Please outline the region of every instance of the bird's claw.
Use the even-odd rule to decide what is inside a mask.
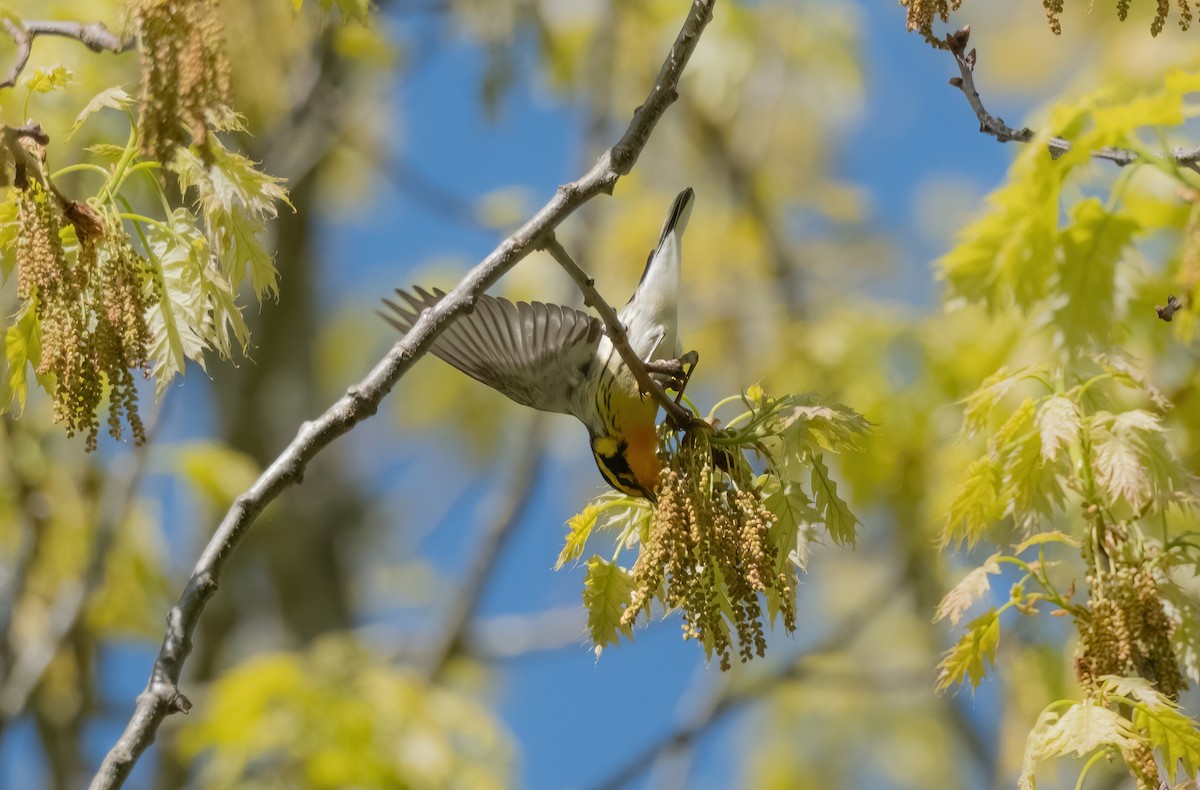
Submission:
[[[653,360],[646,363],[646,368],[648,372],[664,378],[664,388],[676,391],[676,404],[680,401],[696,365],[698,361],[698,353],[694,350],[686,353],[676,359]]]
[[[669,386],[678,380],[683,375],[684,369],[683,359],[662,359],[649,361],[645,363],[646,370],[650,373],[665,377],[666,378],[665,385]]]

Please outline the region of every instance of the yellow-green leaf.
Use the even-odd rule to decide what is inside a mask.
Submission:
[[[943,599],[936,610],[933,622],[938,622],[948,618],[952,625],[957,625],[963,613],[990,591],[989,575],[999,574],[1000,570],[998,561],[1001,555],[998,551],[991,555],[982,565],[968,573]]]
[[[35,69],[25,80],[25,85],[32,91],[40,93],[47,93],[62,89],[74,82],[74,72],[64,65],[59,64],[51,67]]]
[[[567,562],[578,559],[582,553],[599,516],[605,508],[602,504],[593,500],[586,505],[584,510],[569,519],[567,523],[568,533],[563,547],[555,563],[555,570],[561,569]]]
[[[762,504],[776,517],[769,533],[769,539],[776,549],[777,556],[787,558],[801,569],[807,568],[808,546],[814,535],[813,524],[821,520],[821,515],[814,508],[812,502],[799,484],[778,478],[767,474],[760,483],[765,497]]]
[[[796,396],[788,396],[781,400],[778,416],[771,426],[771,430],[784,436],[787,451],[794,453],[847,450],[862,450],[864,437],[869,433],[871,425],[861,414],[841,404],[825,404],[815,403],[811,394]],[[789,401],[800,401],[795,405],[790,405]]]
[[[412,669],[357,643],[351,636],[323,635],[302,653],[260,654],[223,673],[208,689],[205,702],[182,726],[177,744],[190,763],[199,766],[196,786],[229,788],[302,787],[312,790],[351,788],[471,788],[475,790],[505,790],[511,783],[512,741],[502,726],[481,702],[447,684],[431,684]]]
[[[1051,530],[1033,535],[1023,541],[1015,547],[1013,552],[1016,556],[1036,545],[1041,545],[1050,542],[1059,542],[1074,547],[1079,547],[1080,543],[1077,539],[1067,534],[1057,530]]]
[[[1181,763],[1188,777],[1195,778],[1200,767],[1200,732],[1196,727],[1196,722],[1175,708],[1167,707],[1150,707],[1144,704],[1138,706],[1134,718],[1136,730],[1144,733],[1151,746],[1160,750],[1163,763],[1173,777],[1177,765]]]
[[[597,655],[608,645],[617,645],[622,634],[631,639],[633,635],[631,626],[622,622],[623,614],[631,599],[633,586],[631,576],[627,570],[594,554],[588,561],[583,593],[583,601],[588,613],[588,627]]]
[[[1030,531],[1043,528],[1062,507],[1065,500],[1065,493],[1059,478],[1069,469],[1065,459],[1047,461],[1042,454],[1042,442],[1037,431],[1031,431],[1018,443],[1007,448],[1004,458],[1003,489],[1002,498],[1008,502],[1008,509],[1015,523],[1023,530]]]
[[[1167,445],[1161,418],[1152,412],[1141,410],[1132,410],[1116,414],[1097,411],[1089,425],[1092,448],[1092,467],[1097,483],[1112,507],[1122,501],[1136,513],[1153,501],[1169,498],[1190,486],[1190,475]]]
[[[821,455],[818,454],[811,456],[812,467],[811,482],[815,508],[820,515],[828,533],[835,543],[842,545],[854,545],[858,520],[850,510],[846,502],[838,495],[837,484],[831,477]]]
[[[1034,141],[1020,154],[1010,170],[1007,182],[988,197],[988,211],[960,232],[956,246],[939,261],[939,276],[947,281],[950,300],[984,304],[992,312],[1013,303],[1027,309],[1044,296],[1053,271],[1054,243],[1057,236],[1058,199],[1062,181],[1069,169],[1045,156],[1044,148]]]
[[[134,102],[134,98],[129,95],[121,86],[115,86],[106,89],[95,95],[78,115],[68,135],[68,139],[75,134],[85,121],[93,114],[104,108],[108,108],[120,110],[127,108]]]
[[[977,687],[984,677],[988,666],[994,663],[1000,633],[998,611],[992,608],[972,621],[958,643],[947,652],[939,666],[939,673],[936,685],[937,691],[942,691],[969,678],[973,687]]]
[[[24,410],[26,402],[28,381],[28,373],[30,366],[36,368],[40,360],[41,348],[41,332],[36,313],[36,301],[30,301],[5,333],[4,340],[7,369],[0,392],[0,414],[11,407],[14,397],[17,402],[16,416],[20,416]]]
[[[1003,466],[1001,460],[990,453],[973,462],[967,470],[966,478],[951,504],[941,539],[942,546],[955,542],[966,541],[968,545],[973,545],[989,525],[1003,516],[1005,505],[1001,497],[1001,490]]]
[[[1055,395],[1044,402],[1038,411],[1037,418],[1037,428],[1041,439],[1040,450],[1042,458],[1048,461],[1056,459],[1061,451],[1079,439],[1080,429],[1080,418],[1078,408],[1074,401],[1061,395]]]
[[[1042,743],[1042,757],[1070,754],[1083,756],[1102,746],[1132,747],[1137,745],[1137,739],[1131,728],[1131,722],[1119,713],[1107,707],[1089,702],[1077,702],[1067,709],[1048,730]]]
[[[1011,371],[1006,367],[1002,367],[982,382],[979,387],[964,400],[964,420],[962,435],[968,438],[986,429],[991,412],[1006,394],[1023,379],[1038,375],[1044,370],[1042,366]]]
[[[1078,348],[1090,342],[1103,343],[1110,339],[1115,323],[1116,267],[1125,247],[1140,227],[1129,217],[1109,212],[1098,199],[1088,198],[1076,204],[1072,209],[1071,224],[1062,233],[1061,256],[1054,288],[1056,306],[1052,324],[1057,340],[1069,348]]]
[[[1019,781],[1019,788],[1035,788],[1034,771],[1038,762],[1054,757],[1070,754],[1082,757],[1104,747],[1124,749],[1137,747],[1141,741],[1130,721],[1116,711],[1090,701],[1074,702],[1061,716],[1053,709],[1044,710],[1027,740],[1023,771]]]
[[[277,292],[277,273],[271,256],[263,242],[267,222],[277,216],[277,203],[290,204],[281,179],[264,173],[249,159],[224,147],[213,137],[204,160],[187,150],[178,149],[171,167],[178,174],[181,191],[194,197],[202,212],[208,237],[226,275],[235,288],[248,279],[259,299]]]

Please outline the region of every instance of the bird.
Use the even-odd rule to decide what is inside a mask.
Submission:
[[[515,302],[485,294],[477,297],[473,311],[457,318],[437,337],[429,350],[434,356],[523,405],[544,411],[568,414],[580,420],[588,431],[590,449],[602,477],[611,487],[629,496],[654,500],[662,464],[657,453],[657,403],[644,394],[596,316],[568,306],[538,302]],[[699,357],[694,351],[683,354],[677,327],[682,238],[694,204],[694,191],[689,187],[680,192],[671,205],[655,248],[650,252],[637,288],[618,315],[634,353],[681,394]],[[386,310],[379,314],[401,333],[407,333],[425,310],[434,306],[446,295],[442,290],[414,287],[411,292],[396,288],[396,300],[383,299]]]

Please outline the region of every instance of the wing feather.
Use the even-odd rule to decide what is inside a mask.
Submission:
[[[507,300],[483,295],[478,298],[474,312],[459,317],[437,337],[430,352],[473,378],[498,390],[519,403],[544,410],[573,413],[575,399],[571,397],[586,376],[602,334],[602,326],[596,317],[569,307],[533,302],[514,303]],[[412,292],[396,289],[397,300],[383,299],[386,309],[379,314],[400,332],[408,332],[424,310],[433,306],[446,295],[439,288],[430,291],[417,287]]]

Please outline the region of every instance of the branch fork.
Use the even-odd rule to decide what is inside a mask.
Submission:
[[[645,362],[639,358],[630,345],[625,327],[621,324],[617,311],[601,297],[594,286],[594,280],[574,260],[551,230],[542,241],[541,248],[550,253],[576,283],[584,297],[584,302],[598,313],[605,327],[605,331],[616,350],[632,373],[642,392],[649,395],[662,407],[673,424],[681,429],[689,426],[698,419],[693,413],[670,397],[660,383],[654,379]]]
[[[967,49],[971,27],[965,26],[959,31],[947,34],[945,40],[946,48],[954,57],[959,70],[959,76],[950,79],[949,84],[962,92],[979,121],[981,132],[989,135],[1001,142],[1031,142],[1036,136],[1035,132],[1027,127],[1016,129],[1009,126],[1000,118],[991,114],[985,109],[974,82],[974,71],[977,61],[977,51],[973,48]],[[1111,146],[1097,149],[1091,152],[1091,156],[1096,159],[1109,161],[1121,167],[1128,166],[1142,159],[1142,155],[1133,150]],[[1168,152],[1158,152],[1157,157],[1168,160],[1181,167],[1200,172],[1200,145],[1192,149],[1177,147]],[[1062,136],[1053,136],[1045,142],[1051,157],[1057,159],[1071,150],[1072,144]]]
[[[131,49],[137,41],[133,38],[123,39],[115,35],[100,21],[87,24],[63,21],[32,21],[18,20],[5,16],[2,21],[4,29],[16,44],[17,50],[13,65],[0,83],[0,88],[13,87],[26,67],[31,54],[33,41],[36,37],[46,35],[72,38],[77,40],[93,52],[105,52],[120,53]]]

